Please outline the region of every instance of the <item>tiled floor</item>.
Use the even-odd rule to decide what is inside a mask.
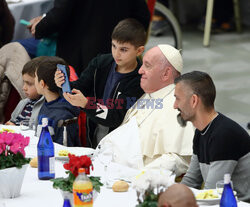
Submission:
[[[189,72],[195,70],[200,70],[209,73],[213,79],[215,83],[217,91],[217,95],[215,104],[216,106],[216,110],[228,116],[237,122],[245,128],[247,123],[250,121],[250,31],[246,31],[241,34],[233,33],[211,35],[211,46],[207,48],[202,46],[203,34],[197,31],[188,29],[183,31],[183,44],[184,72]],[[172,40],[165,36],[161,37],[154,37],[150,36],[146,49],[147,49],[161,43],[167,43]]]

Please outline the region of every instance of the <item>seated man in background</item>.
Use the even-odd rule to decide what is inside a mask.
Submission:
[[[15,22],[14,18],[11,13],[6,2],[6,0],[0,0],[0,48],[4,45],[10,42],[11,42],[12,38],[13,38]]]
[[[195,197],[193,193],[188,187],[183,184],[174,184],[171,186],[164,192],[159,196],[158,203],[158,207],[198,207]]]
[[[194,133],[193,126],[189,123],[186,127],[180,126],[177,120],[178,111],[173,109],[174,99],[174,79],[179,76],[183,66],[183,61],[180,52],[170,45],[159,45],[147,51],[143,59],[143,64],[138,73],[142,75],[140,84],[145,93],[127,112],[122,125],[126,124],[132,120],[136,119],[139,135],[140,150],[143,157],[143,166],[150,169],[155,168],[157,169],[162,168],[173,171],[178,176],[186,172],[188,166],[188,162],[192,154],[192,140]],[[127,131],[128,137],[130,136]]]
[[[203,72],[196,71],[182,75],[175,80],[176,87],[175,90],[175,94],[176,100],[174,106],[174,108],[179,110],[181,116],[184,121],[191,121],[196,128],[193,144],[193,153],[189,169],[182,180],[182,183],[195,188],[201,188],[203,181],[206,189],[211,189],[216,187],[216,182],[223,179],[225,173],[230,173],[232,179],[234,188],[237,192],[237,197],[241,200],[250,202],[250,138],[247,132],[242,127],[232,120],[220,113],[215,111],[214,104],[216,93],[214,84],[210,76]]]
[[[69,103],[62,97],[60,97],[59,93],[59,89],[56,85],[54,81],[54,75],[57,69],[57,64],[61,64],[66,65],[66,62],[62,59],[58,57],[48,57],[44,61],[40,63],[36,71],[35,76],[35,85],[38,93],[44,96],[46,102],[42,106],[39,113],[38,118],[37,136],[39,137],[40,135],[42,120],[44,117],[48,118],[48,123],[49,129],[53,142],[60,144],[64,144],[63,137],[63,128],[61,122],[78,117],[80,111],[77,107],[73,106]],[[81,146],[79,136],[79,128],[77,122],[73,122],[66,126],[67,136],[67,146]]]

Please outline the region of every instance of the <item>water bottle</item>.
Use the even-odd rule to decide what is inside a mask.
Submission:
[[[64,199],[63,207],[71,207],[70,200],[68,199]]]
[[[54,178],[55,178],[55,164],[54,145],[48,129],[48,120],[47,118],[43,118],[42,121],[42,129],[37,147],[38,161],[38,178],[41,180],[48,180]]]
[[[237,202],[234,195],[231,184],[231,178],[230,174],[225,174],[224,177],[224,187],[222,195],[220,202],[220,207],[237,207]]]
[[[86,175],[85,173],[85,169],[83,168],[79,168],[78,173],[79,173],[73,184],[73,195],[74,207],[92,207],[93,205],[93,187],[92,183]]]

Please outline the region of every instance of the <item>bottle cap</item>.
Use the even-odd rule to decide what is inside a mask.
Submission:
[[[78,171],[78,173],[85,173],[85,168],[79,168]]]
[[[230,183],[231,179],[231,175],[229,174],[224,174],[224,184],[226,184]]]
[[[48,125],[48,118],[44,117],[43,119],[42,117],[42,125],[43,127]]]

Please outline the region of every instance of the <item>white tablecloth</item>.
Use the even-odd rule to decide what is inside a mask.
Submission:
[[[26,38],[31,37],[31,35],[27,29],[26,26],[19,23],[20,19],[24,19],[28,21],[33,18],[43,14],[47,12],[53,5],[53,0],[22,0],[21,2],[17,3],[9,3],[8,5],[11,12],[14,17],[16,22],[15,27],[15,31],[13,40],[23,39]]]
[[[42,181],[38,179],[37,168],[31,168],[30,165],[27,169],[24,179],[23,185],[21,191],[21,195],[14,199],[4,199],[0,200],[0,207],[2,207],[1,204],[5,207],[15,207],[19,206],[24,207],[42,207],[46,206],[51,207],[62,207],[63,203],[63,199],[59,190],[53,189],[51,181]],[[136,199],[137,199],[135,190],[130,187],[128,192],[122,193],[116,193],[109,189],[102,187],[100,192],[97,197],[94,203],[94,207],[129,207],[133,207],[137,204]],[[32,157],[36,156],[36,147],[38,139],[37,137],[34,137],[34,131],[21,131],[22,134],[26,136],[30,136],[31,138],[30,144],[26,151],[27,155]],[[63,167],[63,163],[57,160],[55,163],[56,177],[61,177],[65,176],[65,171]],[[250,207],[250,204],[239,202],[238,205],[240,207]],[[94,169],[98,172],[94,174],[100,174],[101,166],[94,166]],[[55,143],[55,151],[64,147]],[[20,131],[19,127],[12,127],[16,132]],[[7,126],[0,125],[0,129]],[[212,205],[215,206],[220,206],[218,205]]]

